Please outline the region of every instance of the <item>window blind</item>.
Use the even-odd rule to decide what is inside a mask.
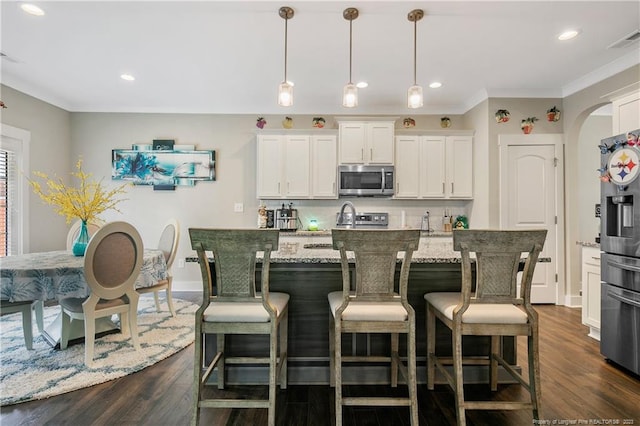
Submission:
[[[16,227],[15,219],[18,212],[18,196],[17,192],[18,188],[18,174],[16,156],[14,152],[6,149],[0,149],[0,257],[12,254],[15,243],[12,237],[14,237],[12,230]]]

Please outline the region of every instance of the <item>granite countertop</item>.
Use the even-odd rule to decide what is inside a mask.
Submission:
[[[600,244],[595,242],[583,241],[576,241],[576,245],[579,245],[583,247],[589,247],[600,248]]]
[[[271,263],[324,264],[340,264],[340,252],[333,249],[330,230],[324,231],[316,231],[281,232],[280,237],[279,248],[271,254]],[[412,263],[428,264],[461,263],[460,253],[453,250],[452,233],[425,233],[421,236],[418,250],[414,251],[412,258]],[[197,257],[187,257],[187,262],[198,262]],[[551,258],[539,258],[538,262],[550,262]],[[398,261],[402,259],[405,253],[399,252]],[[353,260],[353,253],[348,253],[349,258]]]

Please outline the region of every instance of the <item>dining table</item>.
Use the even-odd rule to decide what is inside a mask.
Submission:
[[[92,293],[84,277],[84,256],[74,256],[69,250],[52,251],[31,253],[0,258],[0,298],[9,302],[30,301],[45,301],[60,300],[66,298],[86,298]],[[167,279],[169,273],[163,251],[155,249],[144,249],[143,262],[140,273],[135,283],[135,288],[140,288],[152,286],[158,282]],[[61,314],[50,324],[46,325],[41,336],[52,346],[59,349],[61,331]],[[103,335],[119,330],[109,317],[96,320],[96,335]],[[71,321],[70,341],[84,339],[84,325],[82,321]]]

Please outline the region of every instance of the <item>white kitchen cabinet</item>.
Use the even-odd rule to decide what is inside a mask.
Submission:
[[[338,198],[337,189],[337,139],[335,135],[313,135],[311,138],[311,198],[319,198],[334,199]]]
[[[395,166],[396,180],[396,198],[469,199],[473,197],[472,185],[473,175],[472,136],[428,136],[410,135],[410,136],[396,136],[396,162]]]
[[[258,135],[257,142],[257,198],[309,198],[310,194],[310,135]]]
[[[346,121],[344,122],[339,122],[339,158],[340,164],[394,164],[394,121]]]
[[[582,246],[582,271],[581,275],[582,285],[582,323],[589,327],[589,336],[599,341],[600,339],[601,291],[600,258],[601,253],[599,247],[594,247]]]
[[[613,112],[612,116],[613,130],[613,135],[619,134],[635,130],[640,128],[640,91],[639,91],[615,100],[612,102]]]

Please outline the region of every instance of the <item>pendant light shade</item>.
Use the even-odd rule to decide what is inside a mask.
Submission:
[[[294,12],[292,8],[288,7],[281,7],[279,10],[279,16],[285,20],[285,30],[284,53],[284,79],[282,83],[280,83],[278,90],[278,104],[285,107],[293,105],[293,84],[287,80],[287,64],[288,30],[288,20],[294,16]]]
[[[422,107],[424,102],[423,91],[422,87],[418,85],[416,76],[417,72],[417,22],[423,18],[424,14],[423,10],[419,9],[414,9],[408,15],[408,20],[414,23],[414,70],[414,84],[408,89],[407,102],[408,107],[413,109]]]
[[[343,90],[343,107],[352,108],[358,106],[358,91],[356,85],[352,81],[352,23],[359,15],[358,9],[354,8],[346,8],[343,13],[344,18],[349,21],[350,28],[349,43],[349,81]]]

